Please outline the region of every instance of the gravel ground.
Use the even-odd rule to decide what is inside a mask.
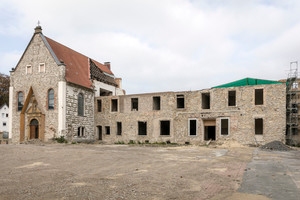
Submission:
[[[224,199],[232,195],[238,188],[241,182],[245,167],[251,159],[253,148],[240,148],[224,149],[191,146],[175,147],[142,147],[135,145],[122,145],[48,144],[39,145],[29,144],[20,145],[0,145],[0,199],[23,199],[106,199],[131,199],[153,199],[157,200],[164,199]]]
[[[40,144],[36,141],[35,144],[5,145],[0,145],[0,200],[33,200],[37,199],[48,200],[61,199],[68,200],[95,199],[120,200],[124,199],[137,200],[149,199],[154,200],[173,199],[171,200],[182,199],[187,200],[191,199],[232,200],[246,199],[251,200],[267,200],[274,197],[292,199],[298,195],[297,191],[300,187],[300,163],[299,150],[286,152],[272,151],[261,151],[257,148],[241,147],[227,147],[217,148],[193,146],[166,146],[146,147],[135,145],[116,145],[58,144]]]

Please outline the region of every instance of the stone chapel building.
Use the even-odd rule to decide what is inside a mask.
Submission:
[[[111,70],[110,63],[106,62],[102,64],[63,45],[43,35],[41,26],[37,26],[33,35],[29,43],[17,65],[10,73],[10,78],[9,99],[11,116],[9,122],[9,137],[14,143],[37,138],[46,141],[54,137],[65,136],[69,138],[78,137],[91,139],[94,138],[94,97],[106,95],[123,95],[124,91],[121,88],[121,78],[116,78]]]

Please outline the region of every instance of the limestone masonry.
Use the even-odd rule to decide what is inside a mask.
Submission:
[[[176,92],[169,92],[146,94],[116,96],[100,97],[95,98],[95,104],[101,101],[102,109],[95,108],[95,124],[98,135],[102,140],[112,143],[118,141],[128,143],[130,140],[143,142],[148,141],[152,143],[157,142],[186,143],[198,144],[210,139],[220,141],[228,139],[233,139],[241,143],[246,144],[266,143],[274,140],[285,141],[285,105],[286,97],[285,93],[286,87],[284,83],[279,84],[261,85],[238,87],[220,88],[196,91]],[[255,90],[262,89],[263,93],[263,104],[259,105],[255,105]],[[229,106],[228,93],[234,91],[236,95],[236,102],[234,106]],[[204,94],[210,96],[210,106],[203,109]],[[138,99],[138,110],[132,109],[132,99]],[[112,100],[117,101],[118,107],[116,111],[112,111]],[[155,98],[160,98],[160,109],[155,109]],[[164,124],[169,122],[169,127],[166,134],[162,131]],[[182,106],[178,109],[178,103],[182,98],[184,102]],[[257,123],[257,119],[261,119],[262,123],[262,127],[258,127]],[[121,130],[118,135],[118,123],[121,124]],[[106,131],[107,127],[110,127],[109,135]],[[144,126],[147,131],[139,130]]]
[[[197,91],[167,92],[129,95],[125,95],[125,91],[121,87],[121,78],[116,78],[111,70],[111,65],[108,61],[102,64],[71,49],[43,35],[41,26],[36,26],[34,34],[18,64],[11,72],[10,89],[10,105],[9,138],[13,143],[17,143],[32,139],[40,139],[44,141],[63,136],[70,141],[87,140],[100,140],[106,143],[129,142],[153,143],[157,142],[199,144],[212,140],[221,141],[232,139],[244,144],[263,144],[275,140],[285,142],[286,122],[286,83],[282,82],[254,79],[245,79],[213,88]]]

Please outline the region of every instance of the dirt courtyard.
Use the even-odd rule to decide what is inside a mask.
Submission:
[[[23,145],[0,145],[0,199],[119,199],[216,199],[235,199],[244,198],[243,193],[236,193],[242,182],[244,172],[247,171],[247,165],[252,159],[255,148],[213,148],[194,146],[167,147],[163,146],[153,147],[146,147],[135,145],[105,145],[65,144]],[[253,199],[269,199],[259,195],[254,195]],[[251,195],[246,198],[250,199]]]

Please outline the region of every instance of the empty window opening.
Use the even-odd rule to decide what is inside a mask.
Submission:
[[[158,95],[157,97],[153,97],[153,110],[160,110],[160,98]]]
[[[160,121],[160,135],[170,135],[170,121],[166,120],[164,121]]]
[[[80,137],[84,136],[84,131],[85,131],[84,127],[78,127],[77,136]]]
[[[102,126],[97,126],[98,132],[98,140],[102,140]]]
[[[216,128],[215,126],[205,126],[204,128],[205,134],[205,138],[203,139],[208,140],[216,140],[216,136],[215,132]]]
[[[105,126],[106,135],[110,135],[110,126]]]
[[[6,126],[6,122],[3,122],[3,126]]]
[[[177,108],[184,108],[185,106],[185,104],[184,95],[177,95]]]
[[[39,64],[39,72],[45,72],[45,65],[46,64],[43,63]]]
[[[202,109],[210,109],[210,93],[202,93]]]
[[[255,89],[255,105],[263,105],[263,100],[264,96],[263,93],[263,89]]]
[[[111,111],[113,112],[117,112],[118,110],[118,99],[112,99],[111,102]]]
[[[122,123],[121,122],[117,122],[117,135],[122,135]]]
[[[227,119],[221,119],[221,135],[228,135],[229,133],[229,120]]]
[[[131,110],[134,111],[138,111],[138,98],[131,98]]]
[[[197,120],[195,119],[189,119],[189,135],[191,135],[192,137],[192,135],[196,136],[197,134]]]
[[[112,96],[112,92],[111,91],[100,88],[99,91],[99,95],[102,96]]]
[[[102,112],[102,101],[101,100],[97,100],[97,112]]]
[[[262,135],[263,133],[263,119],[261,118],[257,118],[259,119],[255,119],[255,135]]]
[[[145,122],[139,121],[138,124],[138,135],[147,135],[147,122]]]
[[[28,74],[32,74],[32,66],[28,65],[26,68],[26,73]]]
[[[228,91],[228,106],[236,106],[236,91]]]

